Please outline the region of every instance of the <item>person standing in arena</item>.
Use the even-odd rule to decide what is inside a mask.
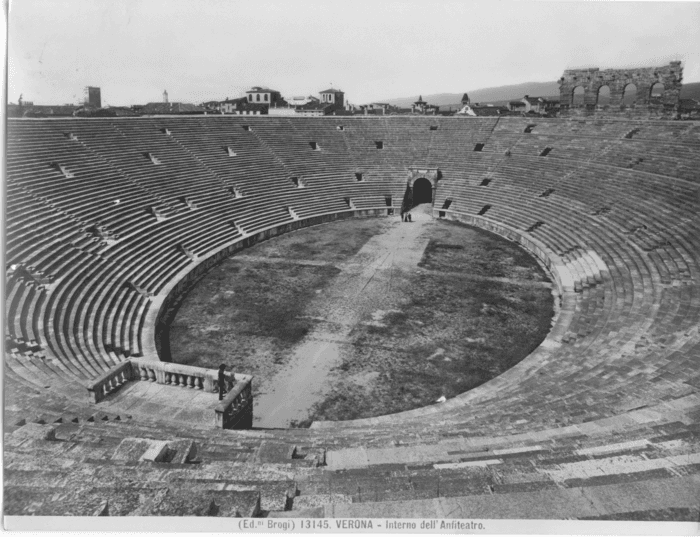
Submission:
[[[218,376],[219,396],[219,400],[222,400],[226,391],[225,386],[226,388],[226,376],[225,371],[226,365],[222,363],[219,367]]]

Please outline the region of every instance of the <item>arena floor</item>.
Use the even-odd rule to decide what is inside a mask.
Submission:
[[[315,420],[341,420],[371,417],[408,410],[434,403],[441,397],[451,398],[489,380],[520,361],[540,343],[549,330],[553,313],[550,282],[538,262],[516,245],[487,232],[455,223],[435,220],[420,207],[413,210],[413,223],[402,223],[398,217],[383,219],[356,219],[305,229],[267,241],[232,257],[208,273],[185,297],[170,330],[170,345],[173,361],[212,368],[225,362],[231,369],[255,375],[255,426],[262,427],[306,426]]]

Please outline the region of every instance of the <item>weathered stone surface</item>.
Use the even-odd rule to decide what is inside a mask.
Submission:
[[[295,448],[293,445],[264,441],[261,444],[256,457],[256,461],[261,463],[272,462],[286,462],[291,461]]]
[[[130,383],[149,387],[149,404],[124,398],[131,392],[128,385],[99,405],[108,415],[86,404],[84,385],[72,381],[73,368],[90,377],[70,355],[44,360],[16,354],[6,354],[6,416],[14,428],[5,432],[5,513],[12,515],[148,515],[153,514],[252,515],[263,505],[286,514],[287,480],[298,486],[290,514],[318,514],[321,505],[328,516],[373,516],[599,518],[697,520],[697,499],[700,494],[698,360],[698,186],[697,163],[698,125],[693,122],[564,121],[539,119],[531,137],[520,136],[529,120],[502,117],[497,130],[483,119],[473,118],[499,150],[474,154],[473,163],[500,167],[490,188],[478,187],[482,176],[462,168],[445,168],[445,183],[436,192],[466,193],[451,209],[473,218],[482,202],[500,201],[502,210],[481,218],[483,227],[509,229],[511,239],[527,242],[545,264],[560,264],[571,276],[556,282],[560,288],[571,287],[561,298],[560,320],[570,316],[555,345],[492,381],[438,407],[307,430],[222,431],[197,418],[198,394],[216,398],[199,390],[141,382]],[[167,443],[169,464],[138,462],[153,444],[151,438]],[[310,469],[297,466],[318,449],[318,461],[328,448],[328,467]],[[515,150],[507,165],[501,166],[501,146],[517,138],[522,154]],[[523,231],[541,218],[548,223],[529,236],[513,231],[517,224]],[[198,464],[181,464],[196,440]],[[547,159],[536,159],[543,143],[557,146]],[[108,305],[96,301],[82,310],[109,313]],[[536,197],[553,183],[557,190],[549,199]],[[155,323],[146,321],[144,339],[152,340]],[[443,125],[462,125],[452,118],[434,118]],[[443,139],[446,155],[454,154],[447,137]],[[63,322],[67,340],[75,327]],[[26,424],[39,418],[54,425]],[[392,118],[398,134],[404,120]],[[38,129],[42,121],[21,123]],[[436,144],[446,129],[434,133]],[[47,309],[44,320],[55,320]],[[53,428],[59,441],[50,441]],[[442,158],[424,165],[440,165]]]
[[[165,489],[158,492],[133,514],[139,516],[211,516],[234,517],[255,517],[260,511],[260,493],[256,491],[213,491],[201,492],[196,495],[185,489]]]
[[[168,442],[168,448],[170,452],[168,456],[170,462],[176,464],[182,464],[192,461],[190,460],[196,456],[197,447],[195,442],[190,440],[180,440],[172,442]]]
[[[168,445],[166,441],[151,441],[149,448],[143,454],[140,459],[141,460],[149,462],[162,462],[166,457],[168,453]]]
[[[12,436],[13,441],[30,440],[55,440],[55,436],[56,428],[47,424],[29,423],[14,431],[11,436]]]
[[[575,115],[576,109],[573,104],[574,90],[578,87],[584,87],[584,105],[578,108],[582,111],[594,111],[597,103],[600,89],[606,85],[610,90],[610,103],[604,113],[614,114],[627,111],[622,104],[625,87],[634,84],[637,89],[635,109],[639,109],[648,116],[673,116],[677,112],[683,76],[683,68],[678,60],[665,66],[633,69],[610,69],[602,70],[595,68],[566,70],[560,80],[560,102],[562,115]],[[652,87],[657,83],[664,84],[664,91],[660,97],[651,97]]]
[[[113,455],[111,460],[116,460],[135,461],[140,460],[143,455],[148,451],[151,446],[151,441],[146,439],[134,438],[124,438]]]

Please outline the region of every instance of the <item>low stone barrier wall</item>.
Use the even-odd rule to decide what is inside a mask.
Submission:
[[[98,403],[130,381],[144,381],[189,389],[197,389],[212,393],[219,393],[218,370],[201,368],[179,364],[132,358],[115,366],[87,385],[88,393],[93,403]],[[253,410],[252,375],[226,373],[227,385],[223,388],[228,392],[225,398],[214,406],[214,426],[221,428],[235,428],[239,429],[252,427]]]
[[[128,360],[113,367],[102,375],[90,383],[87,387],[92,402],[97,403],[104,399],[108,394],[117,390],[125,383],[132,379],[132,366]]]
[[[224,398],[215,408],[215,427],[225,429],[248,429],[252,427],[253,415],[252,377],[247,375],[236,375],[236,382]]]
[[[216,370],[184,365],[180,364],[132,358],[131,360],[132,370],[137,379],[169,385],[195,389],[202,389],[208,392],[214,392],[218,390],[218,371]]]

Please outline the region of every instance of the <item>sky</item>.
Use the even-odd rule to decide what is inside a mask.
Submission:
[[[287,97],[314,94],[331,86],[344,91],[349,102],[355,104],[438,93],[459,93],[503,85],[557,80],[565,69],[592,66],[603,68],[663,65],[676,58],[684,62],[684,83],[700,81],[700,2],[573,2],[406,0],[139,0],[10,0],[8,31],[8,100],[15,103],[20,95],[36,104],[78,103],[86,85],[101,87],[103,105],[129,105],[160,101],[166,88],[171,102],[198,102],[238,97],[253,85],[272,87]]]

